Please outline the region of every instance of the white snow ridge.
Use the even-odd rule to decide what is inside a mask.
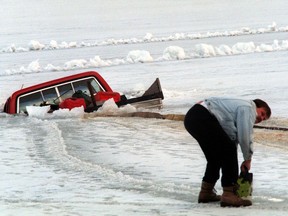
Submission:
[[[221,215],[234,216],[252,215],[271,216],[286,216],[288,211],[288,159],[287,155],[288,132],[279,130],[254,129],[254,152],[251,171],[254,175],[252,199],[253,206],[236,208],[222,208],[219,203],[198,204],[198,195],[206,164],[204,156],[198,143],[186,131],[182,121],[176,121],[152,118],[125,117],[137,111],[152,112],[163,115],[184,115],[197,102],[212,96],[234,97],[249,100],[257,98],[265,100],[272,108],[272,117],[260,125],[288,128],[288,93],[287,77],[288,25],[287,0],[236,1],[218,0],[195,1],[191,0],[175,1],[171,0],[106,1],[95,0],[73,1],[33,1],[1,1],[0,24],[0,135],[1,139],[0,152],[0,204],[1,216],[27,215],[64,216],[70,215],[89,216],[100,215],[151,216]],[[29,115],[11,115],[3,112],[6,100],[17,90],[51,80],[76,74],[85,71],[97,71],[107,82],[113,90],[129,98],[140,96],[159,77],[164,97],[162,109],[141,110],[129,105],[120,108],[111,100],[106,101],[102,108],[92,113],[84,113],[83,107],[70,110],[62,109],[47,114],[48,107],[27,107]],[[218,194],[222,194],[221,178],[215,186]],[[242,163],[243,158],[239,148],[238,161]]]

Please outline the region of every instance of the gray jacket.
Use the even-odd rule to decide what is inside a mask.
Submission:
[[[253,142],[252,138],[253,134],[253,126],[255,122],[256,118],[256,107],[255,103],[251,100],[236,99],[228,98],[213,97],[208,99],[205,99],[205,103],[208,109],[218,120],[221,126],[231,139],[237,145],[239,142],[243,155],[245,161],[251,159],[253,152]]]

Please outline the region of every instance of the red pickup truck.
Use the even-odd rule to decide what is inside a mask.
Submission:
[[[4,107],[4,112],[11,114],[23,113],[27,113],[26,106],[50,106],[49,112],[53,112],[54,110],[66,108],[71,109],[82,106],[84,107],[85,112],[93,112],[103,105],[106,100],[113,98],[115,102],[119,107],[128,104],[130,104],[136,107],[151,108],[162,108],[162,101],[164,98],[159,79],[157,78],[153,84],[148,88],[142,96],[128,99],[125,95],[121,95],[117,92],[114,92],[108,84],[100,74],[94,71],[89,71],[53,80],[21,89],[13,93],[7,100]]]

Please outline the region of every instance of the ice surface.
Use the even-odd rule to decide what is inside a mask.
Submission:
[[[192,104],[209,96],[233,96],[247,99],[262,98],[271,105],[273,118],[263,125],[287,127],[288,123],[287,54],[288,44],[287,1],[281,0],[247,1],[189,1],[109,1],[87,0],[80,3],[76,1],[24,1],[17,0],[1,2],[0,25],[1,32],[0,49],[0,107],[2,111],[6,98],[17,90],[37,83],[88,70],[96,70],[106,79],[113,89],[129,96],[140,95],[159,76],[165,97],[162,110],[152,110],[164,114],[185,114]],[[21,115],[14,116],[0,113],[0,156],[1,160],[0,201],[1,215],[197,215],[287,215],[288,207],[287,132],[255,129],[255,153],[252,164],[254,176],[253,206],[246,208],[222,208],[217,204],[197,204],[197,198],[205,163],[204,157],[197,143],[184,129],[182,122],[169,120],[120,117],[100,117],[96,115],[84,115],[83,107],[69,111],[63,109],[48,115],[45,108],[28,107],[29,117]],[[130,106],[120,109],[109,101],[99,112],[103,114],[135,112],[135,108]],[[215,188],[222,193],[219,182]],[[239,151],[239,161],[243,157]]]

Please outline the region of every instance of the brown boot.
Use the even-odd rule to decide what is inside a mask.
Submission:
[[[215,184],[211,183],[208,183],[203,181],[201,186],[201,190],[199,194],[198,201],[198,203],[204,203],[220,201],[221,196],[216,194],[216,190],[214,188]]]
[[[253,203],[249,200],[243,199],[239,197],[236,193],[238,185],[237,186],[225,187],[223,187],[223,193],[221,197],[221,201],[220,203],[221,207],[225,207],[229,206],[230,207],[251,206],[252,204]]]

